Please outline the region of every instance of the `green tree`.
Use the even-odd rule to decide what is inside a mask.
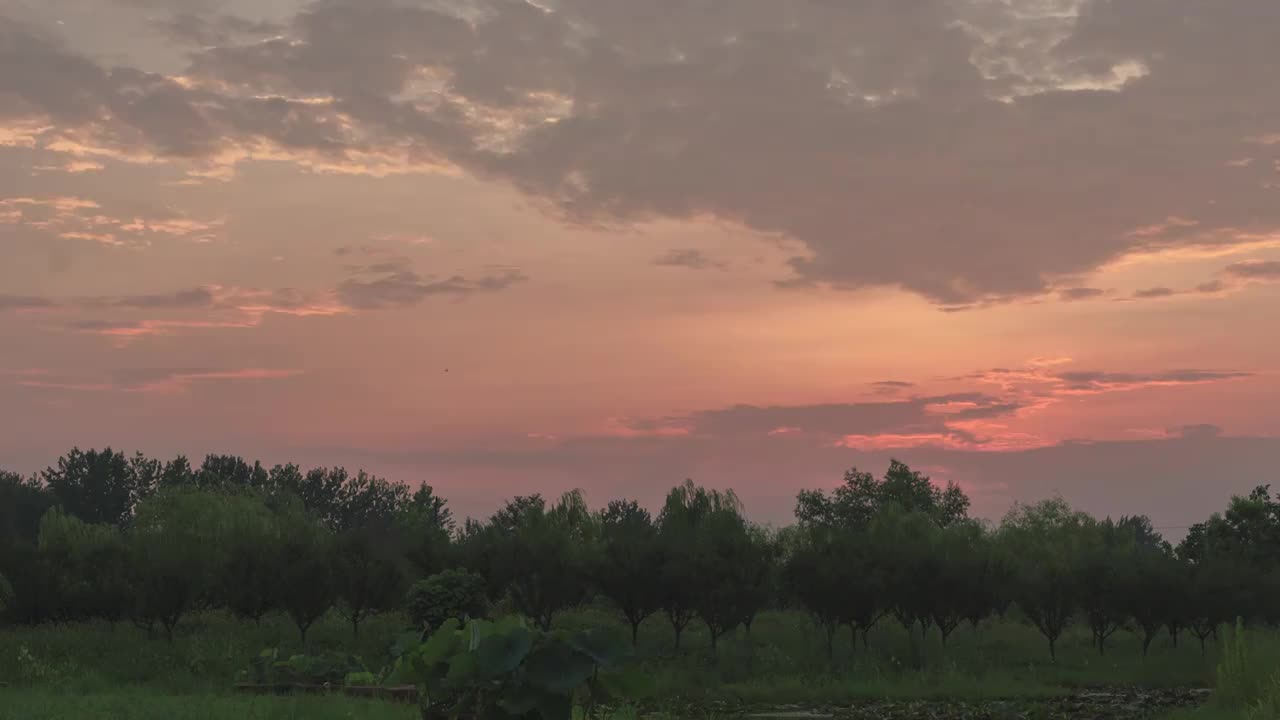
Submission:
[[[822,491],[802,491],[797,498],[796,516],[801,525],[841,525],[851,527],[865,527],[885,508],[892,506],[906,512],[918,511],[925,514],[941,527],[966,519],[970,502],[961,489],[952,482],[940,488],[927,477],[895,459],[891,463],[883,478],[878,480],[872,474],[853,468],[845,472],[844,481],[830,496]]]
[[[471,618],[482,618],[487,614],[486,587],[484,579],[473,573],[463,570],[445,570],[416,583],[410,589],[407,600],[407,612],[416,627],[436,629],[452,618],[464,623]]]
[[[451,537],[454,530],[454,520],[445,500],[435,494],[430,486],[424,484],[412,493],[407,502],[402,505],[394,519],[394,525],[402,539],[404,555],[419,577],[426,577],[445,569],[452,559]]]
[[[309,629],[334,606],[338,595],[338,583],[333,564],[334,556],[334,536],[309,514],[294,512],[282,515],[280,544],[281,566],[278,597],[280,605],[298,628],[301,640],[305,644]]]
[[[24,478],[16,473],[0,471],[0,548],[21,543],[32,544],[36,543],[41,518],[56,501],[54,497],[41,483],[38,477]]]
[[[243,458],[238,456],[209,454],[198,469],[194,472],[192,479],[197,487],[208,490],[217,489],[232,490],[232,489],[261,491],[268,488],[269,472],[257,460],[251,465]]]
[[[127,546],[120,530],[110,525],[96,525],[85,523],[54,508],[42,518],[39,539],[39,552],[47,558],[50,567],[56,569],[55,584],[58,601],[56,615],[63,620],[103,619],[113,625],[128,615],[134,591],[128,581],[129,562]]]
[[[649,512],[634,501],[612,501],[602,513],[600,519],[602,550],[591,576],[594,583],[620,610],[630,625],[633,647],[638,641],[638,629],[644,620],[660,609],[663,588],[653,580],[661,572],[663,556],[656,527]]]
[[[352,624],[353,635],[358,635],[361,621],[370,615],[391,610],[398,606],[403,598],[408,578],[400,548],[400,537],[390,528],[377,525],[368,525],[347,530],[337,536],[334,562],[334,575],[337,587],[338,609]]]
[[[224,596],[219,587],[236,539],[271,521],[270,512],[257,495],[223,489],[208,491],[188,487],[162,491],[143,501],[128,535],[136,593],[135,622],[150,632],[159,624],[171,640],[175,628],[184,616],[194,609],[214,605]]]
[[[564,494],[556,504],[545,510],[540,503],[525,503],[519,498],[500,510],[490,522],[488,533],[492,543],[492,568],[496,579],[509,589],[516,608],[544,630],[550,630],[555,615],[584,601],[589,588],[589,573],[594,563],[598,537],[594,518],[587,508],[580,490]]]
[[[140,467],[147,468],[146,462],[131,463],[122,452],[114,452],[110,449],[82,451],[74,447],[68,454],[58,459],[56,468],[48,468],[42,473],[44,482],[58,504],[68,513],[87,523],[106,524],[123,527],[129,522],[136,503],[148,493],[136,471]]]
[[[1016,563],[1012,594],[1020,609],[1047,640],[1051,657],[1056,660],[1056,643],[1079,606],[1079,557],[1084,538],[1084,529],[1091,518],[1074,510],[1060,497],[1029,505],[1017,504],[1005,517],[1000,528],[1000,534]]]

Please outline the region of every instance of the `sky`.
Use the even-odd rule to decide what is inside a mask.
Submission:
[[[73,446],[139,450],[158,457],[230,452],[271,463],[338,464],[436,488],[461,515],[483,516],[516,494],[584,489],[592,505],[627,496],[652,505],[684,478],[737,492],[755,519],[787,523],[799,489],[835,487],[848,467],[882,472],[891,457],[965,489],[983,518],[1055,494],[1096,515],[1146,513],[1172,536],[1256,485],[1276,481],[1280,452],[1280,47],[1280,4],[1270,0],[349,0],[0,0],[0,467],[33,473]]]

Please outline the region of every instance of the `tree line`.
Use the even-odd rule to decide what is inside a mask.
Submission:
[[[898,622],[916,637],[935,632],[944,645],[957,627],[997,617],[1015,617],[1040,631],[1052,656],[1064,631],[1073,623],[1089,629],[1100,654],[1119,630],[1135,632],[1145,653],[1160,633],[1205,643],[1223,622],[1280,623],[1280,499],[1263,486],[1195,526],[1177,546],[1165,541],[1145,516],[1096,519],[1056,498],[1014,508],[997,524],[970,518],[968,498],[953,483],[941,487],[897,460],[880,476],[851,469],[833,492],[803,491],[797,498],[795,524],[779,529],[752,524],[735,494],[686,482],[671,489],[656,516],[633,500],[616,500],[593,512],[579,490],[550,501],[537,494],[512,498],[487,519],[455,522],[446,502],[425,485],[417,488],[340,468],[265,467],[234,456],[210,455],[196,468],[183,456],[168,462],[118,452],[74,449],[53,466],[29,479],[0,470],[0,619],[21,624],[86,621],[129,622],[169,638],[183,619],[200,610],[223,609],[250,623],[282,611],[296,624],[302,640],[315,621],[336,609],[358,634],[361,622],[374,613],[406,610],[416,621],[434,625],[451,615],[483,613],[486,606],[502,599],[541,628],[550,628],[559,615],[598,597],[607,598],[636,635],[643,622],[666,622],[679,648],[685,629],[696,620],[707,629],[713,651],[728,632],[750,630],[761,611],[801,608],[823,629],[829,654],[842,627],[866,647],[868,633],[883,622]]]

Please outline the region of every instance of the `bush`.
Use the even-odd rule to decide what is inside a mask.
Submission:
[[[407,611],[415,625],[432,629],[440,627],[447,619],[454,618],[464,622],[467,618],[484,616],[486,611],[485,580],[478,575],[462,570],[448,570],[429,577],[414,584],[409,591],[407,601]]]

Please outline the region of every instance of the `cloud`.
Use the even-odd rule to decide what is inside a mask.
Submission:
[[[713,269],[727,269],[726,263],[713,260],[704,255],[701,251],[694,249],[673,249],[655,258],[653,264],[665,267],[681,267],[698,270]]]
[[[890,395],[905,391],[915,387],[915,383],[906,381],[889,380],[885,381],[878,381],[871,383],[874,393],[881,395]]]
[[[410,263],[403,259],[396,259],[359,268],[360,276],[346,280],[335,291],[340,302],[353,309],[368,310],[416,305],[431,297],[444,295],[463,297],[475,294],[501,291],[529,280],[519,269],[510,269],[494,274],[472,278],[456,275],[445,278],[423,276],[411,269]]]
[[[109,298],[99,301],[104,305],[113,307],[146,309],[199,308],[212,306],[215,300],[215,296],[213,291],[209,286],[167,293],[123,296],[114,298]],[[87,303],[93,304],[94,300]]]
[[[212,369],[145,368],[114,371],[104,378],[86,378],[60,377],[47,373],[19,379],[17,385],[38,389],[90,392],[160,393],[183,393],[196,383],[278,380],[292,378],[302,374],[300,370],[265,369],[261,368]]]
[[[1237,278],[1251,280],[1280,280],[1280,261],[1274,260],[1267,261],[1259,260],[1249,260],[1231,264],[1223,270],[1227,275]]]
[[[47,309],[54,306],[54,302],[50,299],[41,297],[0,294],[0,311],[11,310],[28,310]]]
[[[224,223],[220,220],[198,220],[168,210],[149,218],[135,215],[123,217],[104,208],[96,201],[70,196],[0,198],[0,221],[10,224],[21,224],[63,239],[86,241],[117,247],[145,247],[154,239],[178,239],[196,242],[208,242],[216,238]]]
[[[1152,288],[1136,290],[1132,296],[1136,299],[1153,299],[1164,298],[1179,294],[1179,292],[1167,287],[1156,287]]]
[[[239,162],[280,159],[325,172],[462,172],[517,188],[570,222],[719,218],[767,236],[792,237],[804,248],[789,262],[794,282],[837,288],[900,287],[944,306],[978,309],[1002,299],[1033,296],[1128,254],[1207,243],[1237,244],[1246,233],[1280,227],[1280,210],[1265,185],[1275,145],[1251,144],[1252,165],[1232,167],[1247,139],[1274,136],[1280,98],[1266,91],[1280,64],[1271,33],[1277,11],[1272,0],[1238,0],[1227,13],[1213,3],[1148,0],[1015,4],[962,0],[779,3],[773,0],[710,3],[672,0],[650,18],[637,15],[632,0],[549,0],[541,6],[513,0],[481,0],[459,7],[374,0],[329,0],[308,5],[277,28],[225,27],[201,19],[178,32],[192,42],[191,65],[180,77],[98,65],[29,26],[6,20],[0,34],[0,123],[22,128],[35,146],[95,157],[181,162],[203,177],[223,177]]]
[[[1185,425],[1173,428],[1168,431],[1169,435],[1174,437],[1189,438],[1215,438],[1224,435],[1223,427],[1211,424],[1196,424],[1194,425]]]
[[[1209,383],[1253,377],[1254,373],[1237,371],[1220,371],[1188,369],[1154,373],[1126,373],[1091,371],[1065,372],[1055,375],[1056,379],[1064,383],[1065,390],[1075,393],[1109,392],[1155,386],[1167,386]]]
[[[1060,290],[1057,292],[1061,300],[1069,302],[1092,299],[1102,295],[1106,292],[1100,288],[1082,287],[1074,287]]]

